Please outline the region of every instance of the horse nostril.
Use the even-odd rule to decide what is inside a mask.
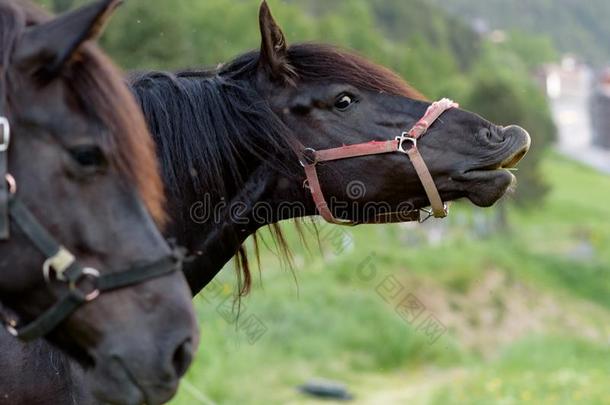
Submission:
[[[484,140],[488,142],[495,143],[500,143],[504,140],[503,131],[499,129],[483,128],[479,130],[479,136]]]
[[[492,139],[492,133],[490,129],[488,128],[484,128],[479,131],[480,136],[484,139],[488,141],[491,141]]]
[[[179,345],[174,352],[172,359],[172,364],[176,373],[179,378],[183,376],[186,372],[192,361],[193,357],[193,347],[191,339],[189,338]]]

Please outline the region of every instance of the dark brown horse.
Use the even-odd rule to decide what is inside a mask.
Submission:
[[[44,335],[58,347],[74,356],[91,370],[93,390],[101,399],[119,404],[159,403],[171,398],[190,361],[192,351],[198,339],[188,287],[172,258],[172,251],[159,232],[153,218],[161,225],[164,220],[163,193],[153,145],[138,107],[122,80],[122,76],[92,42],[118,2],[113,0],[101,1],[52,20],[25,1],[0,0],[0,153],[0,239],[0,297],[2,318],[10,321],[10,330],[24,339]],[[18,387],[14,392],[10,385],[25,383],[6,369],[7,364],[37,368],[37,364],[12,351],[3,354],[0,381],[0,403],[15,403],[21,399]],[[106,293],[110,286],[131,286]],[[34,392],[42,381],[32,380]]]
[[[430,106],[397,75],[356,55],[323,45],[299,45],[288,47],[280,29],[273,20],[264,2],[260,14],[262,41],[261,52],[248,53],[216,70],[173,73],[154,72],[135,75],[131,84],[155,138],[169,197],[168,204],[172,219],[165,235],[177,238],[194,253],[205,252],[185,268],[193,293],[199,292],[236,253],[241,253],[246,288],[248,283],[247,259],[241,243],[260,228],[285,219],[315,215],[317,211],[309,190],[303,187],[305,175],[300,163],[302,146],[320,149],[371,141],[392,139],[413,125]],[[516,164],[529,148],[529,135],[518,127],[500,128],[471,113],[455,109],[445,113],[420,142],[419,147],[444,200],[468,198],[478,205],[487,206],[498,200],[513,182],[513,175],[502,168]],[[415,209],[430,204],[407,156],[396,153],[353,159],[325,164],[318,169],[322,185],[336,217],[362,219],[366,215],[364,203],[382,203],[392,209],[406,201]],[[364,184],[365,192],[356,197],[347,185],[353,182]],[[73,371],[72,375],[78,382],[81,376]],[[282,246],[281,233],[277,235]]]
[[[155,139],[169,196],[170,211],[175,214],[168,233],[193,251],[212,252],[187,265],[185,271],[193,292],[197,294],[236,253],[243,253],[242,242],[261,227],[287,219],[318,214],[309,189],[303,186],[306,178],[301,164],[304,148],[321,150],[366,142],[391,140],[413,126],[431,105],[394,73],[359,56],[325,45],[308,44],[289,46],[280,28],[273,19],[264,1],[259,17],[262,39],[261,51],[248,53],[215,70],[172,73],[154,72],[136,75],[131,83]],[[520,127],[499,127],[472,113],[457,109],[445,112],[417,145],[444,201],[467,198],[478,206],[490,206],[503,196],[515,179],[507,169],[519,162],[530,146],[530,136]],[[406,202],[412,208],[424,207],[430,203],[413,165],[403,153],[388,153],[319,164],[318,171],[321,185],[335,217],[367,222],[368,208],[376,206],[392,211]],[[349,189],[350,184],[359,184],[364,188],[357,196]],[[249,275],[244,265],[245,292],[248,285]],[[247,262],[246,256],[241,254],[241,263]],[[218,220],[218,210],[226,216]]]

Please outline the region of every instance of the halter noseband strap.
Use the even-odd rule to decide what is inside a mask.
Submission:
[[[422,222],[433,216],[437,218],[445,218],[448,213],[447,205],[443,203],[437,188],[426,164],[417,147],[417,142],[427,131],[432,124],[445,112],[450,109],[459,107],[457,103],[445,98],[432,104],[421,119],[408,131],[390,141],[376,141],[317,151],[310,148],[304,149],[302,162],[307,178],[307,184],[319,213],[327,222],[340,225],[357,225],[353,221],[339,219],[335,217],[330,209],[322,191],[316,167],[318,163],[358,157],[398,152],[406,154],[410,159],[423,186],[432,208],[431,211],[421,210],[427,215],[422,219],[420,210],[411,210],[378,216],[368,223],[382,223],[418,221]]]

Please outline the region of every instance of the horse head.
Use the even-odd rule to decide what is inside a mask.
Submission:
[[[19,322],[10,321],[9,330],[23,338],[44,336],[92,370],[94,389],[102,400],[114,403],[160,403],[170,398],[189,364],[198,339],[190,292],[179,267],[180,261],[167,244],[157,228],[164,220],[164,197],[153,146],[144,121],[120,74],[92,42],[119,1],[99,1],[53,20],[26,3],[8,0],[0,2],[0,59],[2,78],[0,114],[3,118],[0,169],[3,185],[0,195],[0,222],[3,232],[0,248],[0,298],[3,304],[19,316]]]

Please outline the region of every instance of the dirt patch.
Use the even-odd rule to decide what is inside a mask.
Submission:
[[[610,321],[610,312],[587,302],[577,300],[571,297],[566,298],[540,291],[511,279],[501,270],[490,270],[484,274],[463,293],[452,291],[429,279],[409,277],[403,282],[408,283],[429,312],[434,314],[465,347],[487,356],[497,352],[497,347],[515,342],[526,335],[559,332],[569,330],[576,336],[599,341],[608,341],[610,334],[606,327]]]

